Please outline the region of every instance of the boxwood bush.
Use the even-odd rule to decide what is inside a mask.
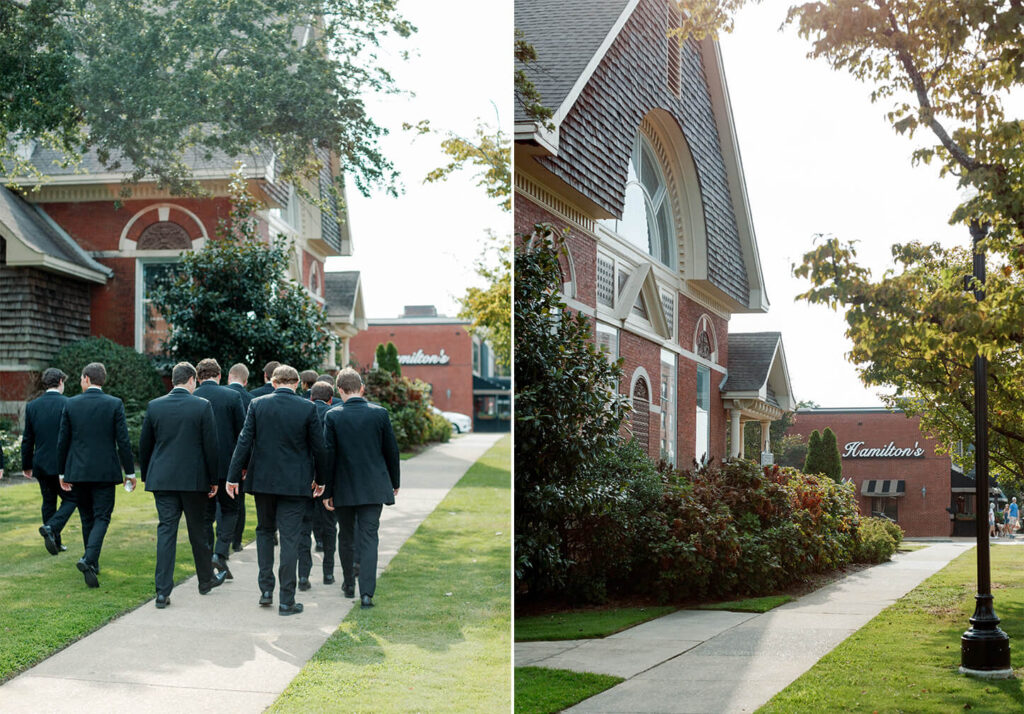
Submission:
[[[900,526],[887,518],[869,517],[861,519],[856,535],[854,558],[857,562],[878,563],[888,561],[898,548],[903,536],[903,532]]]

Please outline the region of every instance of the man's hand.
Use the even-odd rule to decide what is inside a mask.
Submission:
[[[313,488],[313,497],[316,498],[320,497],[323,493],[326,487],[322,484],[316,484],[314,481]]]
[[[134,476],[126,476],[124,480],[125,484],[130,484],[129,491],[134,491],[135,487],[136,489],[137,481]]]
[[[23,469],[23,474],[24,478],[29,479],[33,478],[33,470],[31,469],[25,469],[24,471]],[[0,478],[2,478],[2,471],[0,471]]]
[[[399,490],[400,489],[396,488],[392,490],[394,494],[397,498],[398,492],[399,494]]]
[[[4,476],[4,470],[2,469],[0,469],[0,478],[1,480]]]
[[[239,488],[239,483],[236,483],[228,481],[225,487],[227,495],[233,499],[235,498]]]
[[[324,507],[329,511],[334,511],[333,498],[325,498],[323,501]]]
[[[246,477],[247,473],[247,469],[242,469],[242,480],[244,481]]]
[[[217,493],[218,489],[218,485],[214,484],[215,485],[211,485],[210,490],[208,493],[208,498],[214,498]]]
[[[60,488],[64,491],[68,492],[72,490],[72,485],[64,481],[63,474],[59,478],[59,482]]]

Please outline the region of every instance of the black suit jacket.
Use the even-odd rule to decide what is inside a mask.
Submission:
[[[58,475],[59,471],[57,446],[62,414],[68,398],[57,392],[47,391],[27,404],[21,452],[23,470],[33,469],[36,477],[47,475]]]
[[[120,483],[124,478],[122,473],[133,476],[135,470],[129,437],[126,426],[124,405],[120,399],[103,393],[100,389],[90,388],[83,393],[68,400],[62,413],[58,439],[58,474],[64,474],[67,483],[83,482]]]
[[[242,400],[243,411],[246,411],[253,398],[253,397],[241,384],[235,383],[231,383],[226,386],[239,394]]]
[[[216,424],[218,443],[218,451],[217,472],[219,481],[226,479],[228,468],[238,436],[244,424],[246,411],[236,391],[207,380],[194,390],[194,396],[206,399],[212,405]]]
[[[271,382],[267,382],[263,385],[252,390],[249,393],[253,399],[273,393],[275,391]]]
[[[322,430],[324,426],[326,414],[334,405],[328,403],[321,400],[314,400],[313,403],[316,409],[317,416]]]
[[[140,459],[141,477],[148,491],[208,491],[211,485],[217,484],[218,443],[217,430],[213,407],[207,400],[192,395],[183,387],[176,387],[168,394],[150,402],[147,408],[140,439]]]
[[[325,442],[329,457],[330,472],[324,496],[334,498],[334,506],[352,506],[374,504],[395,504],[394,490],[400,488],[400,462],[399,451],[387,411],[382,407],[369,403],[361,397],[352,397],[342,404],[327,411],[324,430]]]
[[[327,464],[323,441],[323,434],[314,404],[282,386],[272,394],[254,399],[251,403],[229,467],[228,482],[237,483],[241,480],[241,470],[246,467],[245,492],[254,493],[312,497],[312,482],[323,484],[327,473]]]

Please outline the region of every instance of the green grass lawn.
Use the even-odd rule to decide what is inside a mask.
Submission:
[[[518,617],[515,621],[515,641],[543,641],[598,638],[607,636],[652,619],[671,613],[678,608],[670,606],[653,606],[579,610],[532,616]]]
[[[969,625],[968,618],[973,612],[976,589],[976,550],[965,553],[860,629],[764,706],[758,712],[796,712],[821,711],[941,713],[968,710],[983,712],[1018,712],[1024,710],[1024,690],[1022,684],[1024,654],[1024,548],[996,547],[990,549],[995,610],[1011,640],[1011,663],[1019,679],[995,681],[973,679],[959,674],[961,636]]]
[[[117,487],[117,499],[100,560],[99,589],[88,589],[74,563],[83,555],[80,519],[76,510],[61,535],[69,550],[53,557],[45,549],[39,533],[41,496],[37,482],[10,474],[23,482],[0,488],[0,643],[0,682],[28,668],[123,613],[154,597],[157,516],[153,496],[139,488],[130,494]],[[195,573],[183,518],[181,522],[175,579],[177,583]],[[247,499],[246,542],[254,538],[255,512],[251,499]]]
[[[698,605],[696,609],[709,610],[719,610],[743,612],[763,613],[793,600],[791,595],[773,595],[727,602]]]
[[[516,667],[515,672],[515,703],[514,710],[516,714],[552,714],[563,710],[585,699],[595,695],[623,681],[620,677],[598,674],[573,672],[573,671],[535,667]]]
[[[494,712],[506,714],[511,707],[510,576],[511,550],[511,439],[505,436],[474,465],[399,551],[379,580],[373,610],[353,609],[335,632],[270,708],[276,712]]]

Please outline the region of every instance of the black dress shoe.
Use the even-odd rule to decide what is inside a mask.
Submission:
[[[261,596],[259,602],[259,606],[268,606],[272,604],[273,600],[273,594],[269,591],[261,592]]]
[[[361,608],[367,608],[374,607],[374,604],[370,595],[366,594],[361,594]]]
[[[211,561],[213,566],[217,571],[225,573],[227,580],[232,580],[233,576],[230,571],[227,564],[227,558],[214,553]]]
[[[156,596],[155,605],[157,609],[163,609],[167,607],[170,603],[169,597],[161,594]]]
[[[99,582],[97,576],[98,572],[95,566],[93,566],[88,563],[82,557],[76,564],[77,569],[83,574],[87,586],[91,588],[99,588]]]
[[[291,605],[279,605],[279,615],[284,616],[292,615],[301,613],[303,610],[303,605],[300,603],[294,603]]]
[[[39,534],[43,537],[46,550],[52,555],[57,555],[60,551],[54,535],[50,526],[44,525],[39,528]]]
[[[233,552],[241,552],[243,549],[241,543],[236,543],[231,546],[233,547],[232,548]]]
[[[323,584],[328,585],[335,583],[335,579],[334,575],[326,572],[323,576]]]
[[[298,581],[298,589],[302,591],[306,591],[311,589],[311,584],[308,578],[300,578]]]
[[[220,572],[214,574],[213,580],[199,586],[199,593],[202,595],[209,593],[212,589],[223,584],[223,583],[227,577],[227,572]]]
[[[343,597],[347,599],[354,599],[355,595],[355,589],[354,585],[350,586],[343,586]]]

